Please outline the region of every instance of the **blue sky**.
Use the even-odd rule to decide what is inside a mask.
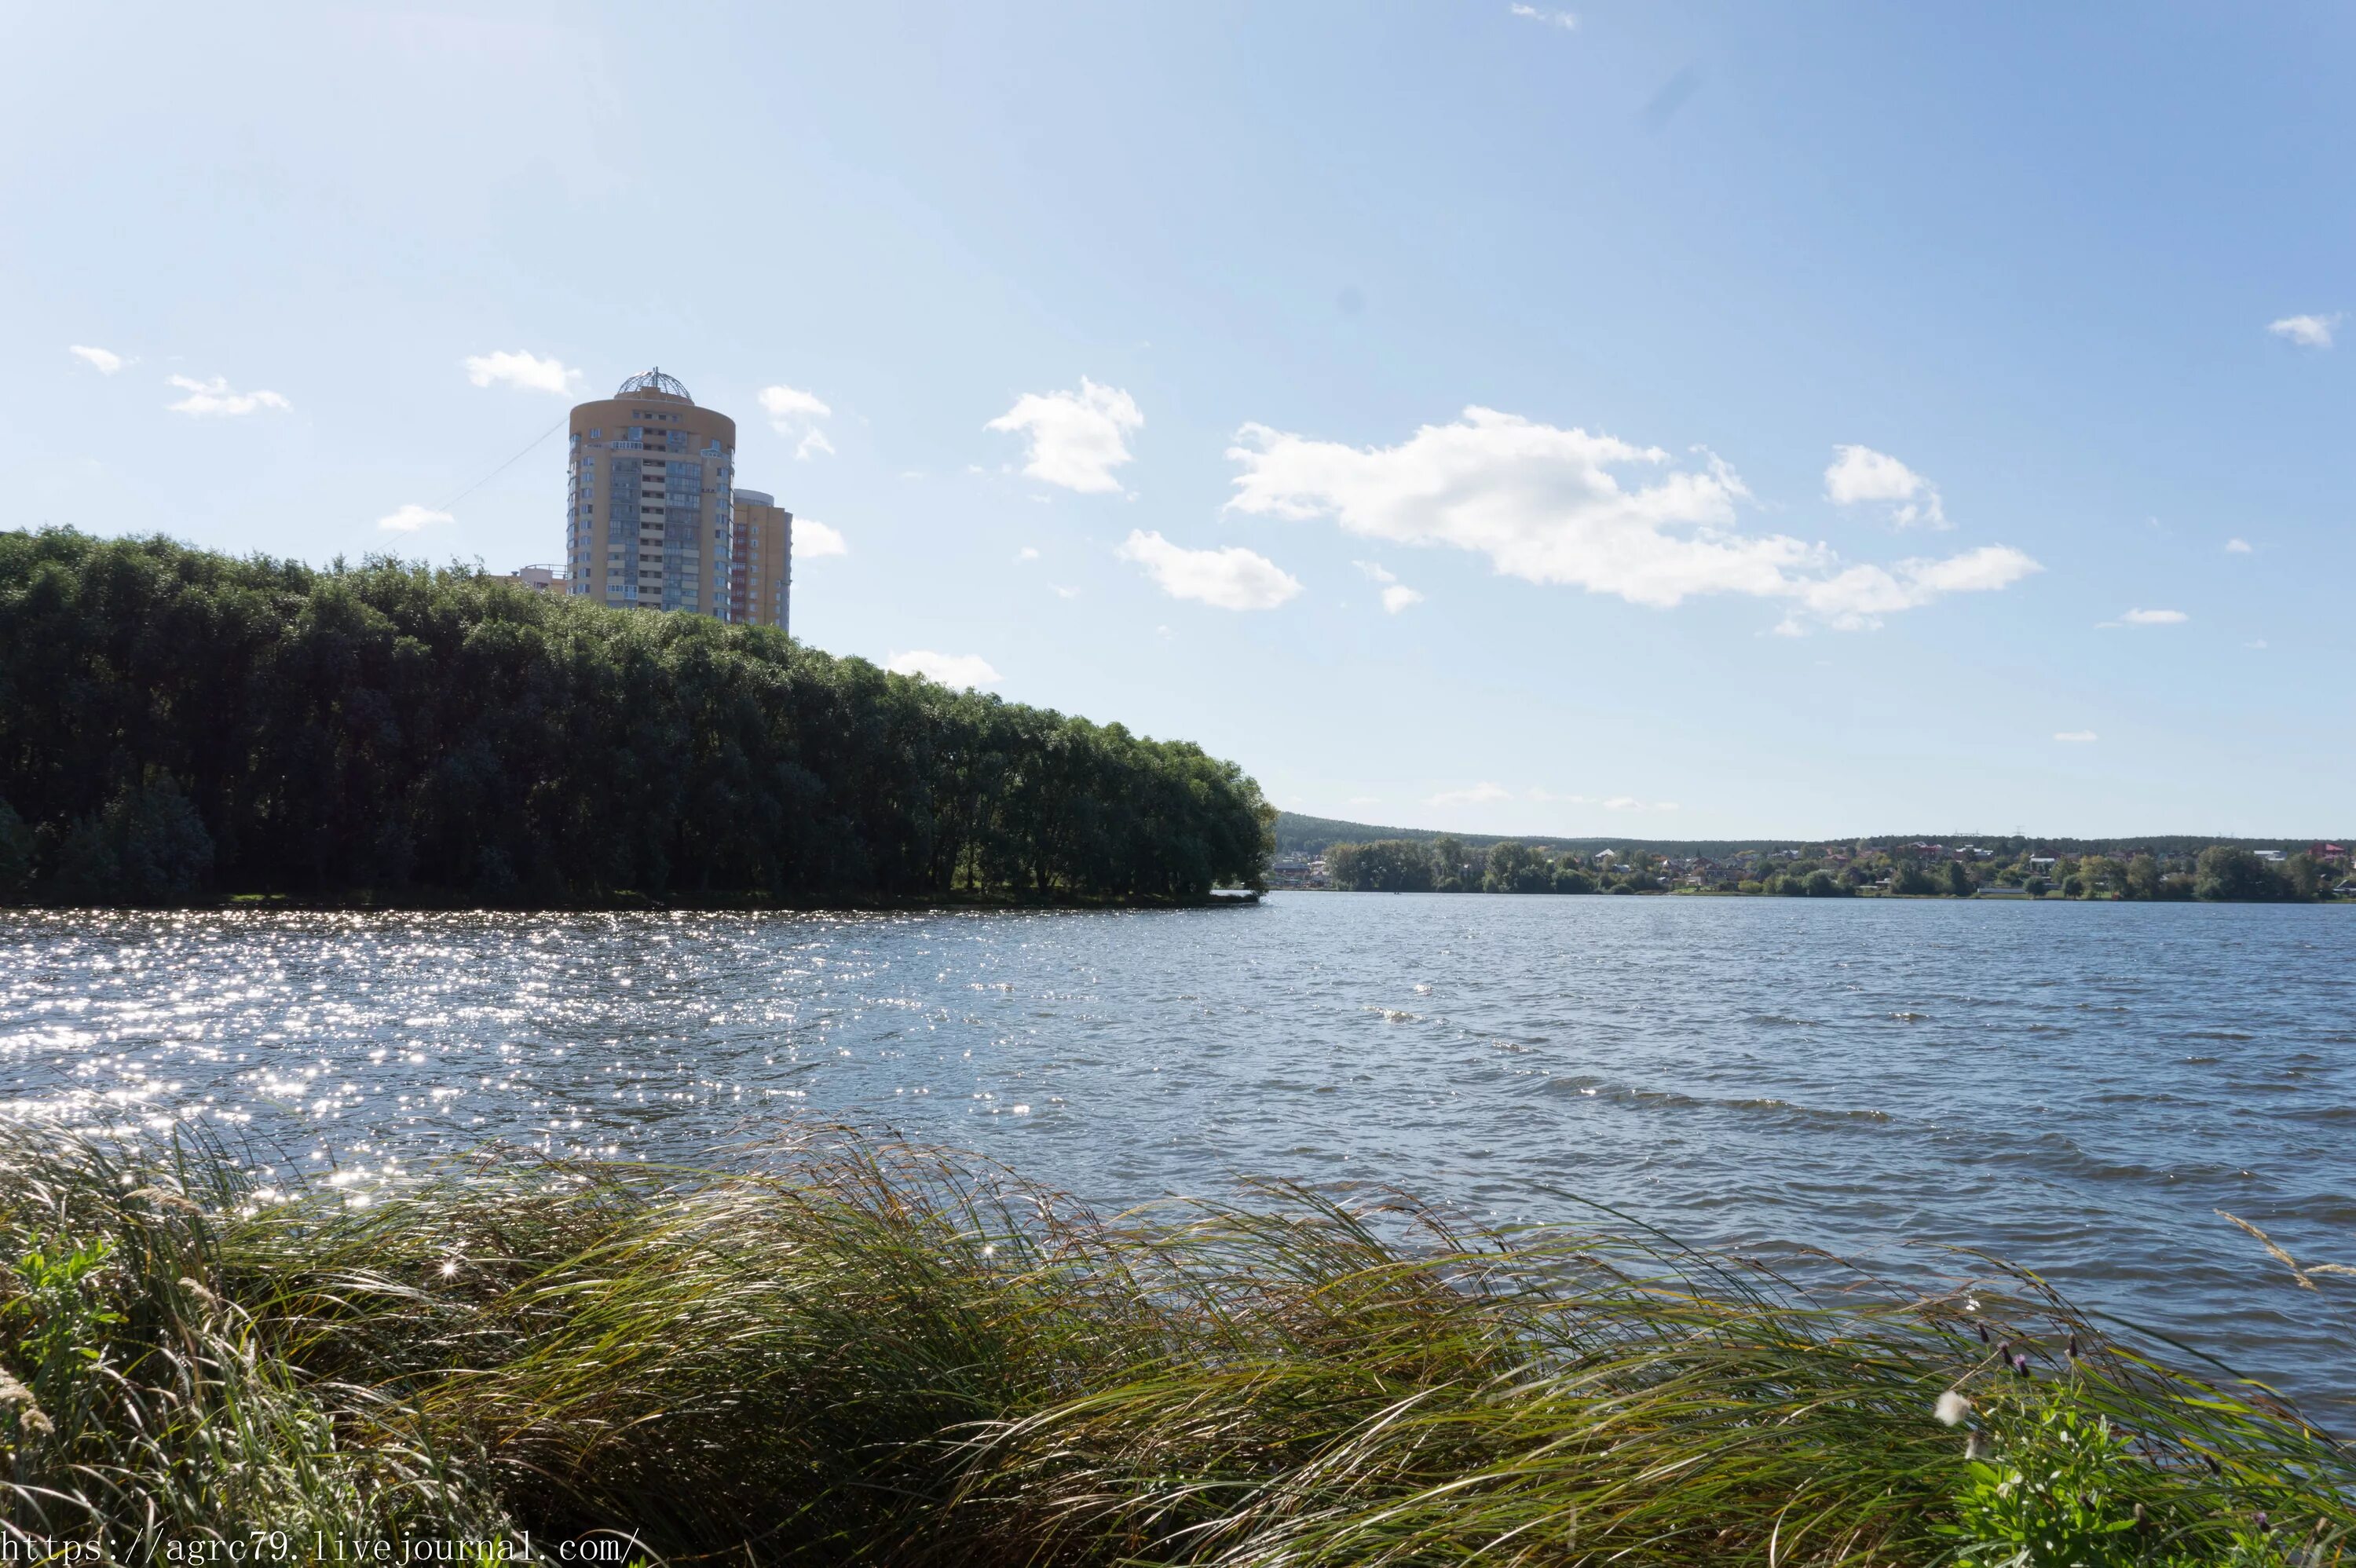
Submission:
[[[1244,5],[45,7],[19,15],[0,186],[0,397],[21,463],[9,518],[324,560],[384,549],[506,569],[562,554],[560,422],[569,404],[656,363],[740,422],[740,478],[825,528],[797,565],[795,631],[819,647],[980,678],[1008,697],[1201,741],[1301,811],[1460,829],[1665,837],[1919,831],[2346,833],[2351,771],[2350,376],[2356,341],[2350,11],[2338,7],[1400,3]]]

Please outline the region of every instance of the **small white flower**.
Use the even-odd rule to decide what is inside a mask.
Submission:
[[[458,1271],[458,1264],[455,1259],[446,1259],[440,1266],[440,1273],[443,1278],[455,1277]]]
[[[1960,1424],[1972,1409],[1971,1402],[1958,1391],[1949,1390],[1939,1396],[1933,1407],[1933,1414],[1942,1424],[1951,1427]]]

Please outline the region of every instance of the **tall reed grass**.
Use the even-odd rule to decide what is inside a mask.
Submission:
[[[1456,1227],[1404,1200],[1352,1207],[1299,1187],[1102,1217],[984,1164],[834,1131],[804,1134],[704,1173],[487,1155],[359,1206],[347,1190],[266,1188],[218,1148],[122,1150],[19,1125],[0,1129],[0,1546],[99,1551],[113,1562],[185,1561],[261,1531],[300,1561],[340,1541],[619,1540],[646,1562],[1019,1564],[1883,1564],[2338,1563],[2356,1521],[2356,1457],[2262,1386],[2180,1370],[2101,1331],[2029,1277],[1996,1267],[1926,1296],[1829,1269],[1803,1286],[1745,1260],[1686,1250],[1627,1226],[1504,1234]]]

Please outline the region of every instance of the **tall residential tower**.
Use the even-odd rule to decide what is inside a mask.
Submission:
[[[625,381],[612,399],[578,405],[572,411],[569,467],[567,562],[570,592],[611,605],[693,611],[730,619],[734,525],[732,504],[735,427],[733,419],[698,407],[679,380],[654,369]]]
[[[771,495],[740,488],[734,492],[733,574],[729,620],[788,629],[793,515],[776,506]]]

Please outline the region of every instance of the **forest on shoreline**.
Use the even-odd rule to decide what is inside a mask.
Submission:
[[[777,631],[692,614],[617,610],[498,583],[478,571],[379,560],[327,568],[198,550],[158,537],[112,539],[49,529],[0,533],[0,903],[194,905],[255,894],[310,902],[562,907],[621,903],[1194,903],[1223,886],[1261,886],[1274,814],[1251,777],[1196,747],[904,676],[799,645]]]
[[[2332,898],[2348,869],[2344,855],[2335,861],[2305,849],[2276,861],[2231,843],[2171,853],[2051,855],[1934,843],[1743,850],[1719,859],[1704,855],[1676,856],[1639,848],[1551,853],[1544,847],[1509,839],[1480,845],[1443,834],[1430,840],[1402,838],[1328,845],[1323,857],[1326,879],[1337,891],[1626,894],[1680,892],[1800,897],[1974,897],[1985,894],[2141,901],[2311,902]]]

